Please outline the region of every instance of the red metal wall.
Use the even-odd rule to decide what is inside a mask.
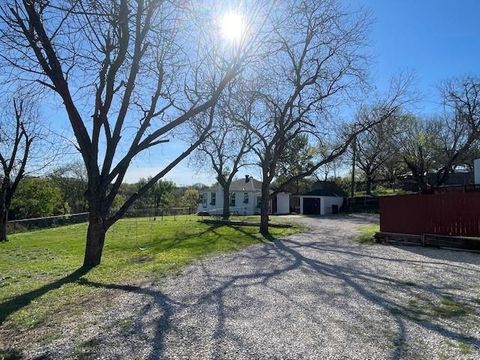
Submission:
[[[406,195],[380,197],[380,231],[385,232],[414,234],[434,234],[468,236],[480,236],[480,192],[447,192],[443,193]]]

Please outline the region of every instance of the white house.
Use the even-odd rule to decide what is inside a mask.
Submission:
[[[261,182],[249,176],[245,176],[245,178],[233,181],[230,187],[230,211],[232,214],[247,215],[259,214],[262,199],[261,194]],[[203,192],[201,196],[201,202],[198,207],[197,212],[202,213],[200,212],[221,215],[223,211],[223,189],[218,183],[209,189]],[[290,213],[290,194],[282,192],[272,198],[270,202],[270,213],[275,214],[286,214]]]
[[[339,211],[343,204],[344,198],[331,191],[321,189],[317,189],[308,193],[295,195],[292,196],[292,206],[295,211],[301,214],[310,215],[325,215],[335,213]]]

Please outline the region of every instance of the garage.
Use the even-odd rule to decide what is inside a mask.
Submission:
[[[344,202],[344,198],[333,193],[322,190],[316,190],[306,194],[292,195],[292,211],[298,213],[306,215],[325,215],[338,213]]]

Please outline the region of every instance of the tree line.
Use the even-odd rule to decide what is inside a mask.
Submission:
[[[84,194],[87,184],[84,178],[80,177],[70,170],[66,171],[67,167],[73,168],[82,166],[78,163],[72,163],[66,166],[60,166],[44,176],[25,176],[19,184],[9,205],[9,220],[27,219],[88,212],[88,204],[85,199]],[[178,187],[174,182],[166,180],[159,180],[146,194],[132,205],[131,210],[151,210],[153,215],[155,209],[159,215],[163,210],[178,207],[191,209],[189,211],[195,214],[200,197],[200,192],[206,186],[202,184]],[[117,209],[129,196],[141,189],[149,178],[133,183],[123,183],[119,190],[118,194],[113,206],[113,210]]]

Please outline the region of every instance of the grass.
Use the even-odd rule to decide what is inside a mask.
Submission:
[[[436,316],[444,318],[447,318],[467,315],[470,311],[470,308],[466,304],[459,302],[447,297],[441,299],[440,303],[433,307],[433,311]]]
[[[263,240],[256,227],[213,226],[201,223],[193,216],[183,216],[178,218],[153,221],[149,219],[127,219],[119,221],[108,231],[101,265],[86,273],[79,268],[82,263],[85,243],[87,224],[80,224],[11,235],[9,242],[0,244],[0,323],[8,321],[7,328],[20,330],[34,328],[45,322],[51,324],[64,318],[80,315],[88,302],[89,311],[95,311],[97,302],[103,305],[113,303],[113,299],[105,295],[106,290],[102,287],[111,284],[130,284],[145,281],[158,281],[169,272],[178,270],[189,262],[210,254],[236,250]],[[271,228],[272,237],[283,236],[300,230],[296,227],[287,229]]]
[[[358,231],[359,232],[357,237],[356,240],[361,243],[371,243],[375,242],[373,237],[376,232],[379,232],[379,225],[377,224],[369,224],[367,225],[363,225],[359,226]]]
[[[410,316],[418,320],[427,319],[445,319],[461,317],[465,317],[473,312],[471,305],[457,301],[448,296],[444,296],[436,301],[426,300],[418,301],[415,299],[410,299],[408,302],[407,310]]]
[[[469,344],[464,343],[462,342],[449,340],[447,342],[449,346],[459,349],[461,353],[462,354],[466,356],[471,355],[474,353],[474,348]]]

